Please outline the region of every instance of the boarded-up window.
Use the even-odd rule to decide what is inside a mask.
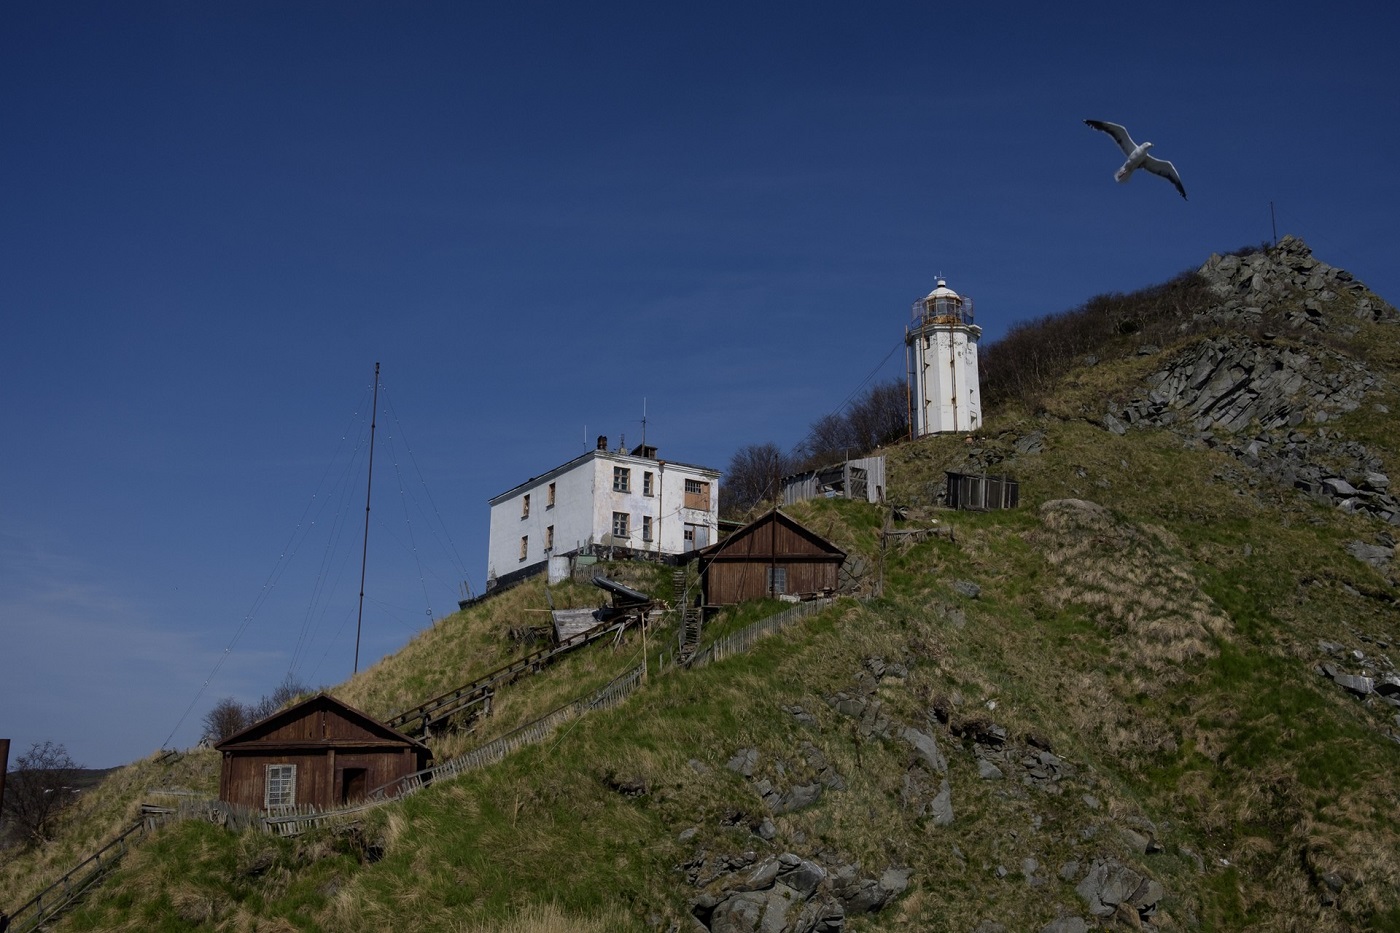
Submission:
[[[265,809],[296,806],[296,764],[270,764],[265,766],[265,794],[264,805]]]
[[[710,505],[710,483],[687,479],[685,483],[684,508],[709,511]]]

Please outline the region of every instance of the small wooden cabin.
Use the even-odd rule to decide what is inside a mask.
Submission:
[[[710,606],[734,604],[745,600],[788,595],[809,596],[833,592],[837,589],[840,569],[846,557],[845,552],[779,510],[773,510],[738,530],[722,541],[698,551],[704,603]]]
[[[258,810],[274,810],[311,805],[320,808],[334,808],[362,799],[370,792],[427,767],[433,754],[426,746],[323,692],[254,724],[214,745],[222,755],[219,799]]]

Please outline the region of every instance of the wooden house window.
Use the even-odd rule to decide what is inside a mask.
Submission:
[[[710,507],[710,483],[687,479],[685,483],[684,508],[703,510],[708,511]]]
[[[622,512],[614,512],[612,520],[612,533],[615,538],[625,538],[629,536],[630,530],[630,513]]]
[[[654,474],[651,472],[644,472],[643,477],[643,495],[650,497],[654,495]]]
[[[547,491],[547,497],[546,508],[551,509],[555,506],[556,496],[556,483],[552,482],[548,484]]]
[[[521,516],[522,520],[528,518],[530,511],[530,494],[523,495],[522,506],[522,514]]]
[[[264,809],[270,809],[296,806],[296,764],[270,764],[265,766],[265,784]]]
[[[613,490],[620,492],[630,492],[630,468],[614,467],[613,474]]]
[[[649,542],[653,540],[653,520],[651,516],[643,516],[642,534],[643,540]]]
[[[778,567],[768,567],[767,571],[768,592],[772,595],[786,594],[786,568]]]

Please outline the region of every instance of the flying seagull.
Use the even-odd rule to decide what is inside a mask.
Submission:
[[[1127,157],[1127,161],[1114,173],[1115,180],[1121,183],[1126,182],[1136,169],[1141,168],[1171,181],[1185,200],[1187,196],[1184,187],[1176,170],[1172,163],[1152,156],[1147,152],[1154,144],[1150,142],[1138,144],[1133,141],[1124,127],[1117,124],[1095,120],[1084,120],[1088,126],[1106,133],[1114,139]]]

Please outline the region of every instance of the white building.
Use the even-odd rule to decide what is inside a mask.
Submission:
[[[905,329],[911,375],[911,396],[914,436],[946,432],[976,431],[981,425],[977,346],[981,328],[973,324],[972,300],[949,289],[940,278],[931,294],[913,304],[913,323]]]
[[[656,459],[655,447],[639,446],[631,451],[608,451],[606,437],[599,437],[597,448],[490,499],[491,509],[487,588],[543,570],[549,559],[575,554],[676,555],[707,546],[717,538],[719,470]]]

